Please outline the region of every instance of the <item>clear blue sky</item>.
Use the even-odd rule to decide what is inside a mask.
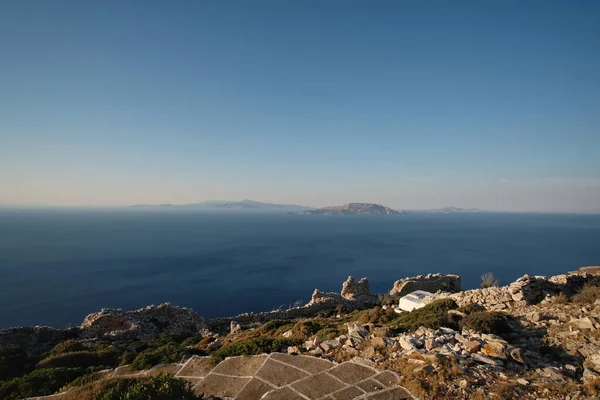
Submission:
[[[123,205],[137,203],[185,203],[213,199],[250,199],[321,206],[357,201],[375,202],[398,208],[429,208],[449,205],[504,210],[585,210],[600,207],[600,1],[351,1],[317,0],[289,1],[11,1],[0,0],[0,205]]]

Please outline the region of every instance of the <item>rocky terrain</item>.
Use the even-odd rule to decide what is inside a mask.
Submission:
[[[365,203],[350,203],[340,206],[334,206],[311,210],[305,210],[300,212],[300,214],[307,215],[319,214],[320,215],[396,215],[403,214],[403,211],[397,211],[379,204]]]
[[[399,384],[421,399],[596,399],[600,389],[600,267],[590,267],[553,277],[525,275],[509,285],[461,291],[459,276],[432,274],[397,280],[388,294],[375,296],[370,293],[368,280],[349,277],[338,294],[315,290],[309,304],[271,312],[243,314],[231,318],[203,319],[191,310],[166,304],[134,311],[106,310],[88,316],[79,327],[63,330],[44,327],[27,328],[23,327],[0,331],[0,397],[15,393],[20,375],[3,367],[19,349],[24,355],[23,373],[53,372],[44,368],[76,364],[78,377],[87,372],[93,381],[99,364],[111,368],[129,364],[131,369],[149,368],[159,363],[175,363],[194,355],[207,356],[216,364],[232,356],[283,353],[315,357],[342,363],[350,361],[376,369],[397,374]],[[399,297],[414,290],[436,292],[425,300],[425,307],[409,312],[397,313],[394,309]],[[19,393],[48,394],[58,390],[63,386],[53,386]]]

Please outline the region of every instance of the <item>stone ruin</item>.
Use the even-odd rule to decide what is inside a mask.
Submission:
[[[582,271],[573,273],[564,274],[551,277],[525,275],[506,286],[467,290],[452,294],[446,293],[437,293],[426,299],[426,302],[448,297],[454,299],[460,307],[474,303],[492,311],[507,311],[545,301],[562,294],[570,296],[576,293],[589,281],[597,275]]]
[[[461,280],[460,276],[453,274],[443,274],[438,273],[434,274],[429,274],[425,276],[419,275],[415,277],[410,277],[404,278],[395,282],[393,287],[390,292],[390,296],[399,296],[401,297],[418,290],[434,293],[440,291],[453,293],[461,291]]]
[[[369,282],[367,278],[362,278],[356,283],[353,276],[349,276],[347,280],[343,284],[341,294],[342,297],[348,300],[354,300],[369,297],[371,296],[370,291]]]
[[[339,294],[331,292],[324,293],[316,289],[310,301],[307,306],[313,304],[322,303],[325,301],[336,303],[336,306],[342,305],[350,309],[361,308],[365,305],[378,303],[377,297],[370,294],[370,288],[368,278],[362,278],[356,283],[354,276],[349,276],[345,282],[343,283],[341,293]]]

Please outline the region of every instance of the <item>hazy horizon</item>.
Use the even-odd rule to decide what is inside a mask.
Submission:
[[[94,3],[67,0],[52,2],[3,2],[0,6],[0,88],[0,207],[78,206],[125,206],[137,204],[183,204],[219,199],[250,199],[266,202],[322,207],[353,202],[379,203],[397,209],[418,210],[451,206],[499,211],[586,212],[600,208],[600,23],[600,2],[578,1],[428,2],[364,1],[290,2],[259,0],[252,2],[127,2],[112,0]]]
[[[85,209],[96,209],[100,210],[119,209],[126,209],[137,210],[138,207],[144,210],[152,209],[159,211],[167,211],[171,208],[163,208],[158,206],[176,206],[190,205],[208,202],[239,202],[245,200],[258,201],[253,199],[243,198],[245,199],[216,199],[197,201],[182,203],[144,203],[113,205],[95,205],[91,204],[77,205],[55,205],[33,204],[26,205],[10,204],[0,204],[0,209],[74,209],[78,210]],[[510,209],[487,209],[479,207],[463,207],[459,205],[450,204],[442,205],[435,207],[406,207],[396,206],[379,202],[369,201],[348,201],[336,204],[316,205],[312,205],[292,203],[283,203],[265,200],[259,202],[293,206],[300,206],[312,208],[321,208],[331,206],[337,206],[352,203],[369,203],[380,204],[396,210],[415,211],[413,212],[434,210],[448,208],[473,209],[477,209],[481,211],[498,212],[539,213],[573,213],[578,214],[585,213],[600,213],[600,208],[593,208],[584,210],[562,209],[524,209],[518,210]],[[207,209],[202,209],[186,208],[182,210],[193,211],[214,212],[217,210]],[[221,212],[234,213],[241,210],[234,209],[228,210],[221,209]]]

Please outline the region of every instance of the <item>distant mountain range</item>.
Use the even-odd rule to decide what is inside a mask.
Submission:
[[[484,212],[486,211],[475,208],[469,208],[449,207],[446,207],[438,209],[425,210],[425,212],[432,213],[473,213]]]
[[[351,203],[340,206],[334,206],[321,208],[317,209],[300,211],[299,213],[305,215],[313,215],[317,214],[324,215],[396,215],[403,214],[405,211],[397,211],[379,204],[365,203]]]
[[[297,212],[312,209],[309,207],[293,205],[266,203],[245,199],[241,201],[210,201],[180,205],[166,204],[157,205],[139,204],[131,206],[131,208],[152,209],[162,208],[183,209],[193,210],[214,211],[239,210],[244,211],[267,212]]]

